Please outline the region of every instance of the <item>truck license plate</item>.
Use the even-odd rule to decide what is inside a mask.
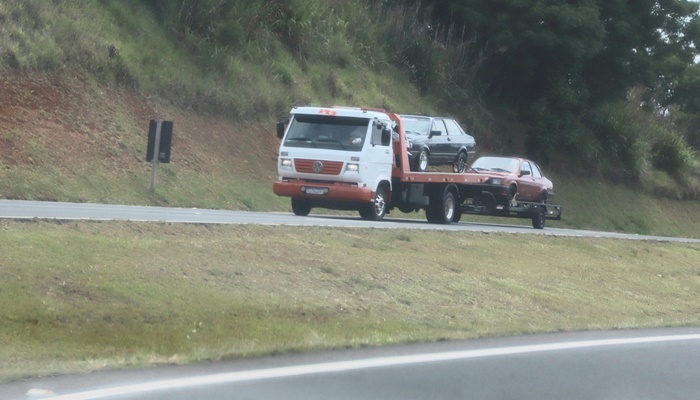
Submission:
[[[323,188],[307,187],[306,190],[306,194],[315,195],[324,195],[325,193],[325,189]]]

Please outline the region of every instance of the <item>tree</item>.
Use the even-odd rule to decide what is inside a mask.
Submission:
[[[642,85],[648,89],[650,101],[662,106],[679,101],[690,104],[693,100],[689,75],[685,80],[681,78],[697,56],[700,45],[700,26],[697,3],[686,0],[469,0],[428,0],[433,20],[441,24],[454,24],[465,29],[485,58],[479,77],[482,85],[487,88],[487,97],[500,104],[511,104],[532,127],[537,144],[546,143],[561,149],[562,145],[576,151],[576,137],[585,131],[576,127],[577,122],[582,125],[586,113],[607,102],[624,99],[631,88]]]

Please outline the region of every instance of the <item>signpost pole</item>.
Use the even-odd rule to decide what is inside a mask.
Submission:
[[[159,162],[160,141],[161,133],[162,120],[156,120],[156,131],[154,149],[153,153],[153,157],[151,161],[152,165],[151,177],[150,186],[150,191],[153,193],[155,189],[155,184],[157,169]]]

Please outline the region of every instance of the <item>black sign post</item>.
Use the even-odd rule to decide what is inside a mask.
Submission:
[[[146,161],[150,161],[152,165],[150,191],[154,193],[157,170],[159,162],[170,163],[170,152],[172,139],[173,121],[150,120],[149,126],[149,130]]]

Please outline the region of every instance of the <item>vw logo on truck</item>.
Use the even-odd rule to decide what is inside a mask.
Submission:
[[[316,173],[320,173],[323,169],[323,163],[320,161],[316,161],[313,163],[312,170]]]

